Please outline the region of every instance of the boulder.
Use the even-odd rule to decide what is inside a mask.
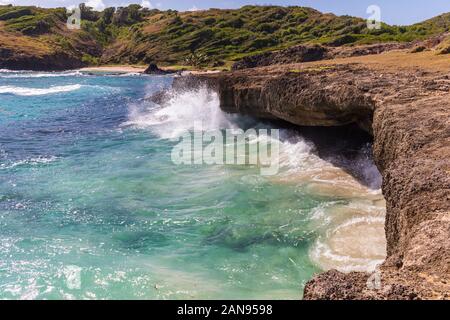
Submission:
[[[169,70],[165,70],[161,69],[154,63],[150,63],[146,70],[144,72],[145,74],[160,75],[175,73],[175,71]]]

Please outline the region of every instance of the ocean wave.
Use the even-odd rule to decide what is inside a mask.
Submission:
[[[4,69],[0,69],[0,73],[22,73],[29,72],[31,71],[23,70],[18,70]]]
[[[4,69],[0,69],[0,78],[38,78],[59,77],[70,77],[83,76],[84,74],[79,71],[69,72],[54,72],[40,73],[24,71],[19,72],[17,71],[5,71]],[[1,73],[7,73],[2,75],[1,74]]]
[[[47,88],[31,88],[27,87],[5,86],[0,86],[0,94],[11,94],[21,96],[35,96],[40,95],[53,94],[78,90],[83,86],[79,84],[74,84],[76,85],[54,86]]]
[[[35,165],[47,164],[53,162],[58,159],[56,156],[44,157],[45,156],[40,156],[38,157],[21,160],[7,164],[0,164],[0,169],[10,169],[21,166],[28,165],[34,166]]]
[[[147,105],[130,105],[128,120],[122,126],[132,126],[141,129],[150,129],[162,139],[176,139],[188,131],[193,130],[195,125],[201,123],[202,130],[207,131],[229,128],[237,128],[236,124],[232,122],[232,117],[224,113],[219,106],[218,94],[206,88],[201,88],[196,90],[180,92],[171,92],[171,96],[167,102],[160,106],[155,104]]]
[[[361,272],[370,272],[375,270],[376,266],[383,262],[386,255],[386,242],[384,236],[384,223],[385,219],[383,215],[375,215],[368,210],[365,215],[359,216],[355,216],[350,211],[351,217],[339,222],[333,227],[328,227],[324,235],[319,237],[310,252],[310,258],[324,270],[336,269],[342,272],[360,271]],[[327,212],[327,220],[337,219],[337,217],[328,217],[331,212]],[[361,212],[365,211],[363,207]],[[315,216],[318,218],[316,211]],[[323,213],[323,210],[318,210]]]
[[[137,72],[130,72],[128,73],[124,73],[117,76],[121,77],[137,76],[143,76],[144,74]]]

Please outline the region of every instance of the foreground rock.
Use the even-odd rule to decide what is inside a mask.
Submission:
[[[450,291],[450,60],[448,56],[439,57],[433,53],[395,53],[330,61],[325,64],[313,63],[275,66],[177,79],[174,86],[191,87],[206,84],[218,92],[222,109],[228,112],[242,113],[264,118],[281,119],[299,125],[322,126],[332,126],[356,123],[374,136],[374,160],[383,176],[383,191],[387,204],[386,222],[387,258],[374,275],[355,272],[346,274],[333,270],[318,275],[307,284],[304,290],[304,299],[449,299]]]

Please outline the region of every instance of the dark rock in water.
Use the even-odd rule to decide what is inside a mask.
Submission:
[[[158,67],[155,63],[150,63],[150,64],[146,70],[143,72],[146,74],[160,75],[176,73],[176,71],[168,70],[163,70]]]

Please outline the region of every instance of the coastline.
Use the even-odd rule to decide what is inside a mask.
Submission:
[[[342,273],[333,269],[318,275],[308,282],[304,291],[304,299],[448,299],[450,290],[450,244],[448,240],[450,204],[449,150],[450,114],[450,61],[447,56],[436,56],[432,51],[416,54],[405,51],[308,63],[298,63],[246,69],[210,75],[196,75],[176,79],[174,86],[179,88],[205,85],[218,92],[222,110],[231,113],[247,114],[258,118],[279,119],[301,126],[337,126],[354,123],[374,137],[374,156],[376,164],[383,177],[383,194],[386,200],[386,220],[387,258],[374,274],[360,272]],[[370,287],[366,283],[378,275],[381,282],[380,287]]]
[[[383,191],[387,204],[386,232],[388,257],[374,274],[359,272],[343,273],[333,270],[318,275],[306,284],[304,295],[305,299],[448,299],[450,250],[448,240],[450,183],[448,174],[450,166],[448,155],[449,130],[450,68],[448,56],[437,56],[430,52],[414,54],[396,51],[388,53],[305,63],[297,63],[246,69],[230,72],[206,71],[188,71],[174,81],[175,88],[205,83],[219,93],[221,109],[230,113],[241,113],[261,118],[279,119],[301,126],[337,126],[355,123],[374,137],[374,156],[378,167],[383,176]],[[141,72],[144,67],[120,65],[77,69],[86,72]],[[369,289],[366,282],[379,273],[382,283],[381,289]]]
[[[95,66],[81,68],[73,70],[84,72],[105,72],[126,73],[140,73],[144,74],[148,66],[126,65],[105,65],[103,66]],[[220,70],[215,70],[211,69],[201,70],[192,69],[188,70],[183,69],[179,69],[178,71],[185,75],[196,75],[211,74],[220,73]],[[166,67],[159,68],[164,71],[177,71],[176,67],[170,66]]]
[[[214,317],[214,307],[194,306],[198,300],[218,300],[230,315],[245,315],[242,304],[227,309],[226,300],[450,300],[450,9],[440,1],[389,8],[384,3],[346,6],[338,1],[326,4],[221,3],[217,9],[197,2],[190,10],[182,3],[93,3],[67,5],[0,2],[0,226],[1,300],[190,300],[177,315]],[[252,313],[274,317],[278,311],[269,304]],[[265,176],[267,160],[276,173]]]

